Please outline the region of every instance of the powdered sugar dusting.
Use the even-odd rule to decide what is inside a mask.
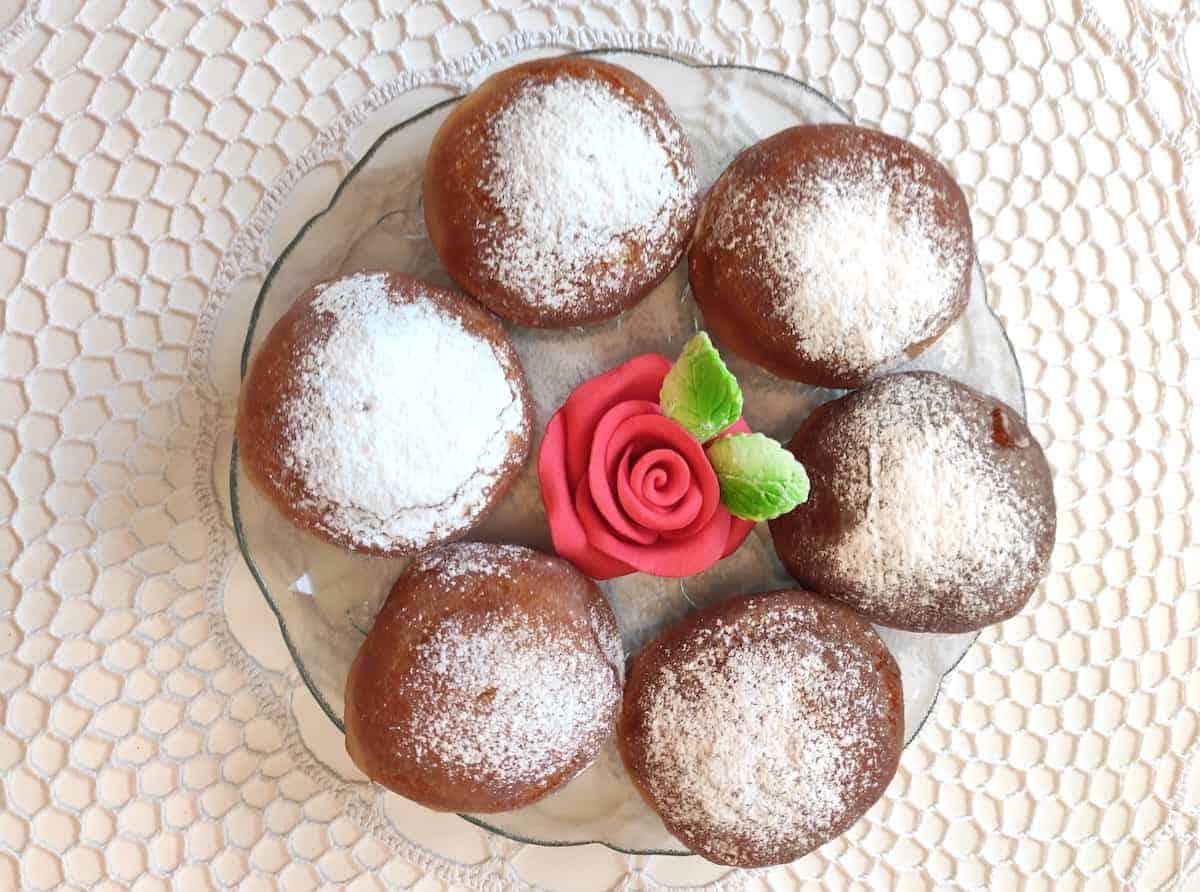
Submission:
[[[608,731],[617,691],[613,683],[613,669],[597,652],[580,650],[578,641],[563,638],[537,619],[499,612],[449,616],[419,649],[410,683],[439,691],[439,709],[423,717],[420,736],[412,741],[418,761],[433,757],[442,768],[500,785],[537,783],[559,772],[585,750],[594,751]]]
[[[373,548],[421,547],[440,534],[464,526],[482,508],[526,420],[522,391],[506,377],[510,369],[487,340],[467,331],[459,320],[424,300],[405,304],[391,298],[393,283],[385,273],[359,274],[330,282],[317,293],[312,309],[328,316],[329,334],[319,346],[301,358],[299,389],[284,411],[289,439],[284,461],[306,481],[311,506],[321,511],[323,524],[332,535]]]
[[[665,664],[643,695],[647,718],[645,778],[651,795],[683,836],[700,836],[710,848],[704,853],[730,863],[752,863],[790,852],[807,851],[834,835],[862,797],[879,783],[878,727],[893,705],[884,694],[872,656],[847,640],[834,641],[816,634],[822,620],[811,607],[792,604],[776,610],[763,603],[737,619],[701,629],[685,645],[685,659]]]
[[[459,542],[449,546],[425,552],[413,561],[410,572],[437,571],[440,583],[446,587],[462,586],[473,587],[481,576],[496,578],[509,578],[512,562],[527,558],[531,550],[516,545],[469,542]]]
[[[794,338],[797,348],[810,358],[847,374],[859,376],[877,372],[899,361],[905,348],[933,336],[943,324],[971,260],[969,245],[938,224],[931,189],[884,154],[864,153],[858,156],[801,169],[792,181],[762,197],[760,188],[751,181],[729,193],[714,221],[711,237],[723,249],[739,252],[768,283],[775,298],[769,312]],[[747,229],[747,219],[758,222]]]
[[[495,138],[492,165],[482,188],[501,210],[506,230],[483,258],[498,281],[508,289],[553,309],[570,308],[584,294],[604,294],[623,289],[637,255],[630,242],[637,241],[639,250],[651,252],[670,230],[674,218],[692,202],[697,186],[692,168],[679,160],[686,155],[682,132],[667,123],[648,103],[638,103],[604,82],[561,76],[553,81],[529,83],[488,123]]]
[[[1042,528],[1028,496],[1016,488],[1023,471],[993,458],[986,412],[963,413],[959,386],[938,375],[893,375],[856,394],[849,412],[826,431],[827,447],[839,460],[840,471],[820,484],[828,487],[833,503],[843,506],[855,520],[834,544],[816,544],[813,559],[832,566],[833,591],[853,591],[862,609],[911,614],[934,608],[962,620],[981,618],[1028,592],[1036,580],[1030,575],[1039,564],[1036,553]]]
[[[623,645],[617,625],[613,620],[611,609],[598,603],[589,608],[589,627],[608,663],[617,669],[619,677],[623,683],[625,658]]]

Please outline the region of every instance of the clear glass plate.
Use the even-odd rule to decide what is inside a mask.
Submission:
[[[457,99],[435,105],[385,131],[341,183],[328,208],[308,222],[280,254],[256,299],[245,338],[242,366],[293,299],[318,280],[363,268],[391,268],[451,286],[426,237],[420,203],[422,168],[429,142]],[[303,679],[324,711],[341,729],[344,684],[352,660],[387,592],[406,562],[353,555],[323,543],[291,526],[244,480],[234,443],[230,485],[232,515],[242,555],[274,612]],[[772,72],[733,66],[697,66],[635,50],[596,53],[633,70],[662,93],[687,131],[698,162],[701,184],[705,189],[740,149],[797,123],[846,121],[848,116],[825,97],[804,84]],[[509,328],[525,366],[536,411],[537,433],[576,384],[639,353],[655,351],[672,357],[701,324],[681,265],[650,297],[614,321],[594,327],[555,331]],[[624,852],[665,854],[685,852],[628,782],[611,739],[594,764],[562,790],[527,808],[506,814],[462,817],[514,839],[552,846],[599,842]],[[664,580],[637,574],[601,584],[620,621],[627,654],[686,612],[740,592],[761,591],[791,585],[775,556],[766,525],[761,523],[739,551],[704,573],[682,580]],[[976,263],[968,312],[929,350],[908,366],[937,370],[995,395],[1023,413],[1023,389],[1016,359],[1002,327],[988,307],[981,270]],[[960,660],[976,635],[926,635],[879,629],[904,673],[906,732],[910,741],[933,707],[941,680]],[[780,380],[726,354],[746,393],[746,416],[752,427],[786,441],[813,407],[840,394]],[[473,537],[551,548],[532,460],[507,498]],[[388,810],[408,813],[415,806],[396,800]],[[535,54],[527,53],[505,61],[513,65]]]

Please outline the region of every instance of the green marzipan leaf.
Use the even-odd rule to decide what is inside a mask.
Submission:
[[[809,481],[804,467],[778,442],[760,433],[733,434],[715,441],[707,447],[706,453],[718,477],[722,504],[735,516],[754,521],[770,520],[787,513],[805,501],[809,492]]]
[[[701,442],[706,442],[736,421],[742,415],[743,397],[736,379],[728,370],[705,332],[699,332],[689,341],[665,378],[660,393],[660,408],[664,414],[684,427]]]

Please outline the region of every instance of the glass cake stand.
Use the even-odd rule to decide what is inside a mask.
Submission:
[[[316,281],[363,268],[392,268],[451,287],[427,238],[420,202],[423,161],[432,138],[457,99],[433,105],[385,131],[343,179],[328,208],[311,219],[280,254],[256,299],[245,336],[241,368],[292,301]],[[321,542],[284,521],[244,478],[234,441],[230,484],[232,513],[238,544],[253,576],[273,610],[304,682],[332,721],[342,728],[343,690],[350,664],[387,592],[406,562],[355,555]],[[707,188],[739,150],[795,123],[846,122],[847,114],[811,87],[777,73],[739,66],[697,66],[650,53],[623,50],[592,53],[633,70],[661,92],[686,130],[696,157],[701,188]],[[656,351],[673,358],[701,324],[681,265],[645,300],[612,322],[585,328],[545,331],[508,327],[527,372],[539,436],[551,414],[578,383],[639,353]],[[600,843],[634,855],[686,853],[634,789],[610,740],[595,763],[566,787],[532,806],[511,813],[463,818],[518,841],[549,845]],[[680,580],[633,575],[600,583],[619,620],[627,654],[686,613],[734,594],[793,586],[774,553],[766,524],[760,524],[738,551],[706,572]],[[903,368],[933,369],[995,396],[1024,413],[1023,388],[1016,357],[1000,323],[989,308],[981,269],[976,261],[968,310],[933,347]],[[977,634],[938,635],[878,629],[903,672],[907,741],[914,737],[933,708],[942,678],[960,661]],[[752,427],[786,442],[813,407],[840,394],[779,379],[724,352],[745,393],[745,416]],[[532,460],[508,495],[472,538],[519,543],[551,549]],[[530,52],[505,60],[507,66],[546,52]],[[420,808],[393,796],[399,810]]]

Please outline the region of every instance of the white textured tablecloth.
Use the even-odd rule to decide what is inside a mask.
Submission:
[[[116,0],[0,2],[0,639],[0,889],[418,887],[628,889],[707,883],[769,887],[1152,889],[1200,889],[1200,560],[1196,555],[1200,268],[1200,8],[1188,0],[815,0],[801,4],[688,0],[556,6],[481,0],[423,3]],[[462,87],[465,74],[518,47],[618,44],[774,68],[815,84],[865,122],[914,139],[946,160],[967,191],[992,301],[1007,325],[1026,375],[1030,420],[1056,471],[1060,533],[1050,578],[1023,615],[987,632],[955,674],[885,797],[850,833],[792,866],[747,875],[686,859],[625,857],[602,848],[538,849],[488,835],[451,816],[387,812],[345,761],[339,737],[308,695],[232,543],[222,502],[236,383],[209,374],[212,352],[241,348],[223,338],[228,314],[245,310],[273,256],[377,134],[378,110],[416,82]]]

